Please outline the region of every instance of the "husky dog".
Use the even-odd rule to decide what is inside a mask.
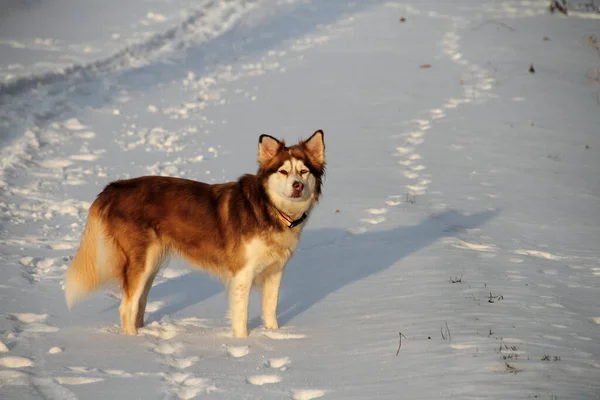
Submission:
[[[171,177],[148,176],[116,181],[107,185],[90,207],[87,222],[79,248],[66,274],[65,298],[69,309],[78,300],[114,279],[120,283],[123,293],[119,309],[122,325],[127,335],[136,335],[138,328],[143,326],[147,297],[159,268],[171,254],[184,257],[192,264],[221,278],[226,283],[233,338],[247,337],[248,304],[251,287],[257,285],[262,291],[262,318],[266,329],[278,329],[276,314],[279,289],[285,266],[297,247],[302,229],[313,206],[319,200],[325,168],[325,148],[323,131],[318,130],[309,138],[289,147],[284,142],[267,135],[260,136],[258,147],[258,170],[256,175],[244,175],[234,182],[211,184]]]

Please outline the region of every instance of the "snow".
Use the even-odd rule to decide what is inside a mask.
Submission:
[[[307,390],[297,390],[293,392],[292,397],[293,400],[310,400],[322,397],[325,393],[324,391],[320,390],[313,390],[309,389]]]
[[[282,357],[280,358],[273,358],[268,361],[268,366],[271,368],[279,369],[280,368],[286,367],[290,363],[290,359],[287,357]]]
[[[13,314],[14,319],[15,318],[20,322],[29,324],[37,322],[41,322],[45,321],[48,317],[48,314],[23,313],[17,313]]]
[[[48,351],[49,354],[55,354],[62,353],[63,351],[63,349],[61,347],[55,346],[51,348]]]
[[[55,379],[57,383],[61,384],[62,385],[83,385],[102,381],[105,379],[101,378],[95,378],[75,377],[56,377]]]
[[[590,399],[600,394],[600,250],[600,189],[599,86],[592,79],[600,64],[600,50],[594,46],[599,15],[576,7],[569,16],[548,13],[546,0],[404,1],[229,0],[225,1],[149,0],[82,2],[71,0],[27,2],[9,1],[0,19],[0,314],[0,391],[3,399],[79,399],[126,398],[395,399],[399,398]],[[69,311],[64,301],[63,276],[79,243],[88,208],[98,192],[111,180],[148,174],[173,175],[210,182],[232,180],[255,169],[257,136],[264,133],[292,141],[324,129],[328,164],[323,197],[308,222],[300,244],[284,275],[278,314],[281,330],[269,332],[260,325],[258,295],[252,294],[248,339],[232,339],[226,314],[226,298],[221,283],[175,259],[158,274],[147,305],[147,324],[136,338],[123,335],[118,324],[119,291],[109,286]]]
[[[231,357],[238,358],[243,357],[249,354],[250,351],[249,346],[227,346],[227,352]]]
[[[5,353],[3,352],[8,352],[9,350],[7,346],[2,342],[0,340],[0,352]]]
[[[33,362],[29,359],[24,357],[12,356],[8,356],[0,358],[0,367],[11,368],[21,368],[33,366]]]
[[[247,378],[248,383],[252,385],[261,386],[266,384],[270,384],[277,383],[281,381],[280,377],[276,375],[255,375]]]

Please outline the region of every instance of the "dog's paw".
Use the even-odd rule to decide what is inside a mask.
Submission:
[[[272,330],[279,329],[279,326],[277,321],[275,320],[273,321],[265,321],[264,325],[265,329]]]
[[[138,331],[137,328],[133,329],[129,328],[131,329],[124,329],[124,334],[128,336],[136,336],[138,335]]]

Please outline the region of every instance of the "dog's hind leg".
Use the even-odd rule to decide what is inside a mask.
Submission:
[[[145,281],[142,270],[143,264],[132,262],[130,261],[127,266],[126,275],[127,275],[123,285],[123,297],[119,309],[122,327],[127,335],[137,335],[137,328],[136,324],[139,307],[139,301],[145,286]]]
[[[145,284],[144,289],[141,295],[139,300],[139,304],[136,321],[136,328],[140,328],[144,326],[144,318],[148,295],[151,288],[154,280],[159,270],[162,263],[158,263],[154,271],[148,278]]]
[[[131,325],[131,295],[128,290],[124,286],[122,299],[119,307],[119,311],[121,320],[121,324],[127,335],[137,335],[137,330],[135,324]]]
[[[123,298],[119,308],[123,328],[128,335],[136,335],[139,327],[143,326],[143,320],[146,304],[148,294],[163,259],[164,251],[159,245],[152,245],[147,248],[146,254],[140,257],[134,257],[130,260],[125,272],[123,288]]]

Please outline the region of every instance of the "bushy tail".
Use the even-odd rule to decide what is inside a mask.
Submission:
[[[80,246],[66,274],[65,295],[67,305],[70,309],[75,302],[98,289],[101,286],[115,277],[115,272],[118,266],[118,251],[112,239],[108,238],[105,231],[101,217],[96,211],[95,207],[93,204],[88,215],[88,220],[81,241]]]

